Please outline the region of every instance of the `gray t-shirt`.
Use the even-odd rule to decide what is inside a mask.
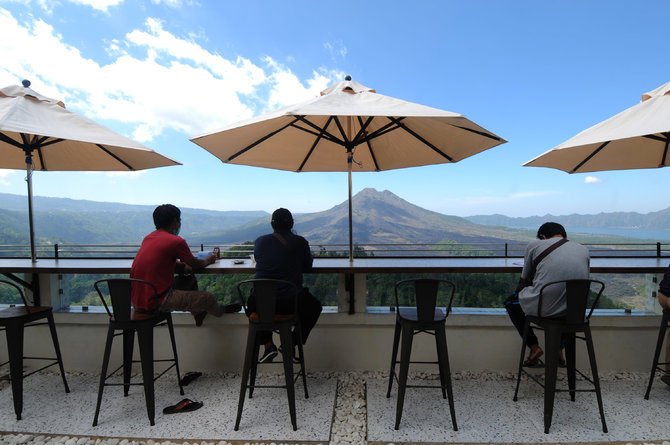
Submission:
[[[548,254],[538,265],[531,286],[524,287],[519,293],[519,302],[525,314],[538,316],[538,306],[540,290],[545,284],[555,281],[574,279],[588,279],[590,258],[588,249],[580,244],[575,242],[569,241]],[[546,288],[543,294],[541,317],[561,316],[566,312],[565,285],[558,284]],[[534,259],[547,248],[562,239],[561,236],[544,240],[535,240],[529,243],[525,252],[524,266],[522,272],[522,278],[527,278],[530,273]]]

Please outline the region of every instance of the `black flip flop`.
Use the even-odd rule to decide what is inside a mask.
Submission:
[[[188,385],[194,380],[201,376],[203,374],[200,372],[188,372],[182,377],[181,382],[180,382],[182,386],[186,386]]]
[[[170,414],[195,411],[203,406],[203,402],[195,402],[189,399],[184,399],[175,405],[169,406],[163,409],[163,414]]]

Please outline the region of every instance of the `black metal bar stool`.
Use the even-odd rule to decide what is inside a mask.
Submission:
[[[404,402],[405,391],[407,387],[422,388],[441,388],[444,399],[448,397],[453,430],[458,430],[456,421],[445,328],[446,319],[451,310],[455,289],[455,285],[449,281],[437,279],[410,279],[397,282],[395,288],[396,310],[396,320],[387,396],[390,397],[393,381],[397,377],[398,389],[395,429],[399,429]],[[437,355],[438,361],[410,361],[413,336],[422,332],[435,336]],[[409,364],[435,364],[439,365],[440,386],[430,385],[407,385]],[[445,312],[436,306],[439,287],[448,293],[448,304]],[[410,293],[411,298],[414,302],[414,307],[401,306],[399,294],[404,291]],[[401,336],[402,341],[400,362],[396,359]],[[396,364],[400,364],[399,374],[395,373]]]
[[[656,347],[652,364],[649,381],[644,398],[649,400],[649,397],[655,374],[657,370],[663,373],[667,371],[659,365],[666,365],[670,362],[659,362],[660,353],[665,339],[667,327],[670,323],[670,309],[663,309]]]
[[[14,408],[17,420],[21,420],[23,404],[23,378],[47,368],[58,364],[66,393],[70,392],[66,379],[51,306],[29,306],[23,292],[20,287],[10,281],[0,280],[0,283],[11,286],[17,290],[23,302],[23,306],[15,306],[0,310],[0,330],[5,330],[8,350],[8,361],[4,362],[0,366],[9,364]],[[56,357],[24,357],[24,328],[46,324],[49,326]],[[23,360],[37,360],[51,362],[40,368],[24,374],[23,367]],[[46,318],[46,322],[35,322]]]
[[[238,404],[237,415],[234,430],[238,431],[242,413],[246,391],[249,388],[249,398],[253,397],[254,388],[286,388],[290,414],[293,430],[297,430],[297,425],[295,403],[295,383],[302,376],[305,398],[308,398],[304,355],[297,306],[299,288],[293,283],[288,281],[275,279],[252,279],[243,281],[238,284],[238,291],[241,303],[249,317],[248,335]],[[256,378],[260,345],[257,335],[262,331],[271,331],[279,334],[282,353],[285,385],[256,385]],[[289,314],[281,314],[276,311],[277,296],[280,287],[291,289],[294,293],[293,302],[293,312]],[[249,312],[246,297],[253,287],[255,303],[255,312]],[[297,364],[301,367],[294,379],[294,360],[293,356],[294,346],[298,348]],[[292,342],[294,333],[297,340],[295,346]]]
[[[156,288],[153,284],[143,280],[124,278],[98,280],[94,285],[109,316],[109,323],[104,354],[93,426],[97,426],[102,399],[104,386],[124,386],[124,396],[128,395],[130,386],[142,385],[144,389],[147,412],[151,426],[155,424],[155,412],[154,381],[175,367],[181,396],[184,394],[179,371],[179,366],[171,314],[167,312],[141,313],[133,309],[131,303],[131,290],[133,285],[140,286],[150,286],[154,293],[154,298],[157,298]],[[167,324],[169,332],[173,354],[173,359],[154,359],[153,342],[153,328]],[[123,335],[123,363],[111,373],[107,374],[113,339],[118,335]],[[131,383],[132,363],[141,363],[142,377],[142,383]],[[158,375],[154,376],[154,362],[167,362],[172,363]],[[133,352],[135,332],[137,332],[140,355],[140,361],[133,360]],[[123,367],[123,383],[107,383],[108,379],[114,376]],[[109,295],[112,307],[111,312],[104,295]],[[107,293],[102,287],[106,284]]]
[[[527,316],[525,325],[518,370],[517,383],[513,400],[517,401],[520,380],[522,372],[544,388],[544,432],[548,433],[552,421],[555,392],[569,392],[571,401],[574,401],[576,392],[595,392],[602,424],[603,433],[608,433],[605,419],[600,386],[595,355],[590,327],[590,318],[604,289],[604,283],[596,280],[581,279],[555,281],[544,285],[541,289],[538,304],[538,316]],[[545,376],[544,383],[523,368],[523,363],[526,345],[526,338],[531,324],[544,331],[545,335]],[[565,316],[556,318],[542,317],[542,300],[544,292],[549,286],[565,286],[567,309]],[[585,341],[587,348],[592,377],[589,378],[576,368],[576,338]],[[556,389],[558,360],[562,339],[565,341],[568,389]],[[593,385],[593,389],[576,389],[576,373]],[[592,284],[600,286],[589,310],[588,302],[591,291]],[[576,333],[583,333],[584,337],[577,336]]]

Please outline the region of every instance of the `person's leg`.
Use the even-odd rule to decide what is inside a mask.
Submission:
[[[658,301],[661,307],[665,310],[670,308],[670,298],[662,293],[658,292],[657,295]],[[668,330],[666,340],[666,350],[665,361],[670,363],[670,330]],[[670,375],[670,364],[666,364],[666,372],[665,370],[666,375]]]
[[[507,298],[504,303],[504,307],[508,313],[510,319],[521,337],[523,338],[523,335],[526,318],[525,314],[521,308],[518,299],[518,294],[514,293]],[[526,340],[526,344],[530,349],[529,357],[527,361],[536,361],[541,356],[543,352],[539,345],[538,339],[534,333],[533,329],[529,327]]]
[[[319,300],[307,291],[299,293],[298,306],[298,314],[301,325],[301,331],[302,343],[305,344],[310,332],[317,322],[321,312],[322,312],[322,306]],[[294,343],[298,342],[297,341],[294,334]]]
[[[206,291],[195,290],[189,291],[170,289],[159,309],[163,312],[184,311],[191,312],[196,322],[197,327],[201,325],[206,315],[209,314],[219,317],[226,313],[239,311],[241,306],[239,304],[229,305],[220,305],[212,294]]]

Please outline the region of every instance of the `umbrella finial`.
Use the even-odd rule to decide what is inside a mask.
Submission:
[[[24,79],[23,81],[22,79],[22,85],[27,88],[30,87],[31,83],[29,80]]]
[[[345,81],[351,81],[352,79],[350,75],[346,75],[345,77]]]

